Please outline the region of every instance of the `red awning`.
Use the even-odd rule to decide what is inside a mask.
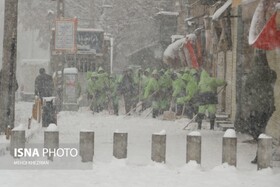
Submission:
[[[264,26],[260,33],[252,44],[252,46],[260,49],[267,50],[272,50],[276,48],[280,48],[280,29],[277,29],[276,19],[277,13],[276,11],[275,13]]]

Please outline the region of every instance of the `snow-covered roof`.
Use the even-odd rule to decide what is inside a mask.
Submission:
[[[83,32],[83,31],[86,32],[92,31],[95,32],[104,32],[104,30],[103,29],[89,28],[77,28],[77,30]]]
[[[277,10],[280,10],[280,3],[277,3],[275,7],[276,7]]]
[[[213,14],[212,19],[215,20],[219,19],[219,18],[225,11],[232,3],[232,0],[227,0],[227,2],[225,2],[225,4],[221,7]]]
[[[195,41],[197,37],[196,36],[196,35],[192,33],[187,35],[186,36],[187,41],[188,40]]]
[[[185,38],[183,38],[176,40],[176,41],[168,46],[164,52],[164,56],[167,56],[172,58],[173,59],[176,57],[173,55],[175,55],[174,51],[176,51],[183,46],[184,42],[185,42]]]
[[[252,18],[251,24],[249,30],[249,35],[248,39],[249,45],[252,45],[256,41],[261,30],[260,28],[262,28],[265,23],[261,18],[263,18],[264,14],[263,8],[264,10],[263,3],[259,3],[259,4],[256,9]]]
[[[165,11],[161,11],[156,14],[158,15],[167,15],[170,16],[168,15],[173,16],[177,16],[180,14],[177,12]]]
[[[40,65],[48,64],[49,63],[49,59],[23,59],[21,62],[22,65],[27,65],[25,64],[32,65],[37,65],[35,66]]]
[[[78,73],[78,69],[76,68],[64,68],[64,74],[77,74]]]
[[[241,4],[242,2],[242,5],[245,5],[256,1],[258,0],[242,0]]]
[[[184,38],[184,36],[182,35],[172,35],[171,38],[172,42],[173,42],[178,39]]]

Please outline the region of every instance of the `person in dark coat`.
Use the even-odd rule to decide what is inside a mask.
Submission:
[[[132,108],[134,107],[135,101],[134,101],[136,93],[135,92],[137,91],[135,85],[133,77],[133,71],[131,68],[127,68],[124,72],[123,76],[118,88],[118,91],[120,95],[123,95],[125,103],[125,112],[128,113],[129,113]]]
[[[35,80],[35,95],[39,96],[42,100],[43,97],[48,97],[53,96],[54,86],[52,76],[48,75],[45,70],[44,68],[40,68],[39,73]]]
[[[35,82],[35,95],[40,97],[42,103],[43,97],[49,97],[53,96],[54,86],[53,80],[52,76],[51,76],[47,74],[46,73],[44,68],[40,68],[39,72],[40,74],[36,77]],[[51,123],[56,123],[56,119],[55,115],[56,111],[55,107],[53,104],[53,100],[49,100],[44,103],[42,117],[42,126],[45,127],[49,127],[47,126]]]
[[[277,76],[276,72],[270,68],[266,56],[266,52],[262,50],[257,50],[255,54],[254,64],[252,70],[247,79],[245,83],[245,106],[246,112],[244,115],[244,119],[242,119],[244,122],[244,131],[251,135],[256,142],[260,134],[264,133],[269,120],[275,110],[276,110],[274,98],[274,87]],[[257,163],[257,155],[252,162],[253,163]]]

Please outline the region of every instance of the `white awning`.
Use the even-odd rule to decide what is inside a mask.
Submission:
[[[213,14],[212,19],[213,20],[218,20],[221,15],[225,12],[228,7],[232,4],[232,0],[227,0],[229,1],[225,2],[225,4],[221,7]]]

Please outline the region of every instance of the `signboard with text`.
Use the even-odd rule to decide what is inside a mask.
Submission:
[[[98,54],[102,53],[104,36],[104,31],[100,29],[93,29],[79,28],[77,34],[77,50],[78,54]]]
[[[55,37],[54,46],[56,51],[61,51],[76,52],[77,47],[76,46],[76,39],[77,23],[77,19],[75,18],[73,19],[64,19],[56,20],[55,33]]]

